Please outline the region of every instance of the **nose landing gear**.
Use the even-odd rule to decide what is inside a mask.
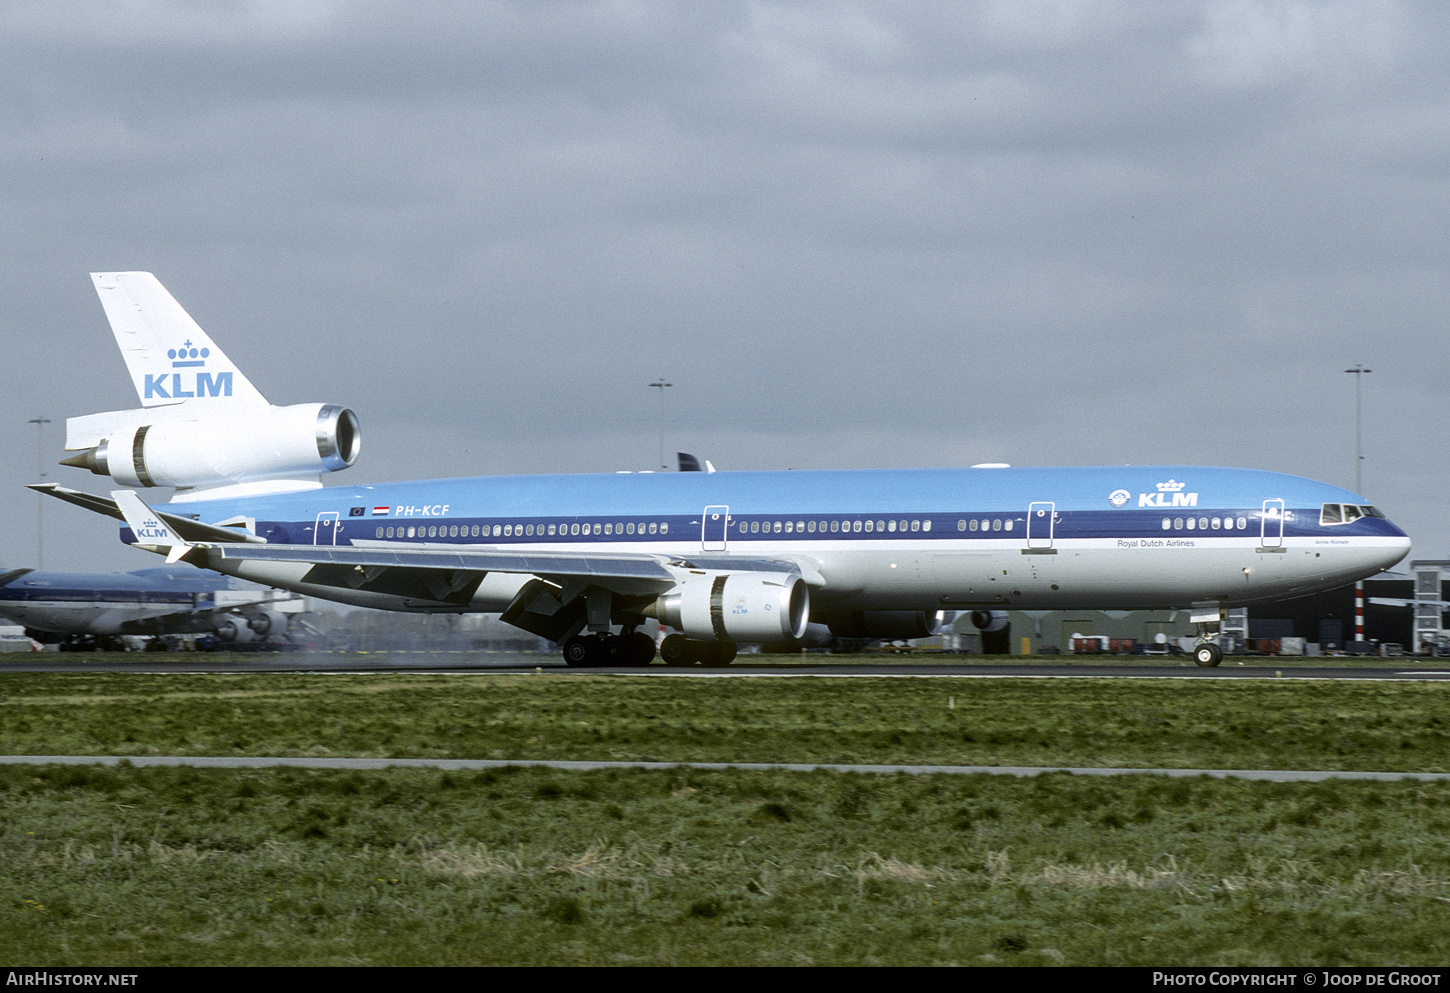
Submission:
[[[1195,623],[1199,642],[1193,652],[1195,663],[1200,667],[1217,667],[1223,659],[1223,653],[1216,641],[1221,631],[1226,609],[1221,604],[1211,603],[1195,605],[1190,615],[1190,620]]]
[[[1196,646],[1193,654],[1195,662],[1199,667],[1216,667],[1221,663],[1223,656],[1222,651],[1218,645],[1212,642],[1205,642]]]

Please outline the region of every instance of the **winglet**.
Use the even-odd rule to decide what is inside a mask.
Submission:
[[[154,511],[149,508],[133,490],[118,490],[111,493],[127,524],[136,536],[138,545],[160,552],[165,551],[167,564],[171,564],[183,558],[194,546],[173,532]]]

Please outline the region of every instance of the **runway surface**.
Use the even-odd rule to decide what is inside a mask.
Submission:
[[[678,678],[884,677],[913,678],[1084,678],[1450,680],[1450,668],[1440,659],[1372,659],[1373,664],[1315,666],[1298,659],[1233,659],[1213,670],[1177,663],[962,662],[951,656],[901,661],[886,658],[810,656],[782,663],[779,659],[740,656],[732,666],[718,668],[651,666],[640,668],[571,668],[556,656],[537,653],[198,653],[103,655],[47,653],[0,655],[0,673],[278,674],[493,674],[530,673],[568,678],[579,675],[610,675]],[[277,766],[322,769],[366,769],[407,766],[462,770],[520,766],[541,766],[569,770],[605,768],[661,768],[812,770],[884,774],[985,774],[1023,776],[1057,772],[1086,776],[1151,775],[1301,782],[1338,778],[1389,781],[1404,779],[1450,781],[1448,773],[1350,772],[1343,771],[898,765],[799,763],[742,763],[605,761],[330,758],[301,757],[87,756],[0,756],[0,764],[118,764],[245,768]]]
[[[1313,665],[1296,658],[1226,661],[1221,667],[1205,669],[1186,663],[1059,663],[1032,661],[1017,663],[866,659],[835,660],[830,656],[807,657],[786,663],[743,655],[727,668],[671,667],[658,663],[645,667],[570,668],[557,655],[532,653],[141,653],[95,657],[80,653],[0,653],[0,672],[145,673],[485,673],[536,672],[560,676],[608,674],[677,677],[824,676],[873,677],[1287,679],[1333,679],[1450,680],[1450,659],[1371,659],[1360,665]]]

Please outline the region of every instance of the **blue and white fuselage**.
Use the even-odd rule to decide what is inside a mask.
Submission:
[[[481,477],[319,489],[258,498],[180,503],[158,508],[215,521],[248,516],[268,544],[390,550],[411,549],[592,554],[635,553],[677,561],[786,560],[812,573],[811,606],[847,610],[1182,608],[1211,601],[1234,606],[1333,588],[1388,568],[1409,552],[1409,538],[1384,517],[1358,512],[1350,522],[1326,523],[1325,506],[1369,507],[1368,502],[1347,490],[1298,477],[1256,470],[1167,466],[1133,467],[747,472]],[[480,584],[467,604],[436,604],[433,609],[503,611],[527,578],[503,573]],[[247,579],[301,589],[310,565],[256,564],[236,569]],[[383,593],[300,590],[368,606],[398,607]]]

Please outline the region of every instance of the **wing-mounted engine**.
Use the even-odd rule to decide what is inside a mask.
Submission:
[[[360,428],[355,412],[335,404],[305,404],[268,408],[199,421],[164,416],[173,408],[146,409],[69,420],[67,449],[82,448],[80,453],[61,464],[85,468],[130,487],[204,488],[263,480],[307,478],[349,467],[356,461],[360,448]]]
[[[247,625],[257,636],[274,640],[284,638],[289,632],[289,622],[288,615],[276,610],[259,609],[250,615],[247,620]]]
[[[1006,628],[1010,619],[1008,612],[997,610],[987,610],[983,611],[973,611],[970,616],[971,623],[979,630],[985,633],[992,633],[1000,631]]]
[[[804,635],[809,617],[809,588],[801,576],[781,573],[705,573],[692,575],[676,589],[658,598],[650,614],[696,641],[759,643],[798,640]]]

